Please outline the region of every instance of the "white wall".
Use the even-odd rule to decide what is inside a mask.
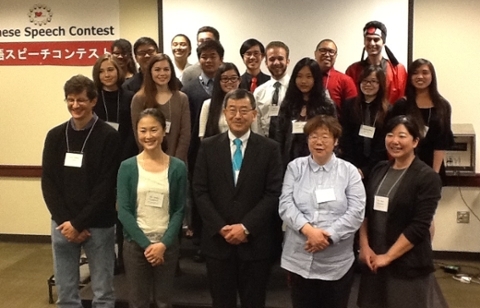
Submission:
[[[196,31],[202,26],[208,25],[216,28],[220,33],[220,40],[225,49],[224,61],[235,63],[241,72],[245,70],[239,52],[240,46],[245,40],[254,37],[266,45],[273,40],[284,41],[290,49],[290,72],[297,61],[304,57],[314,57],[315,48],[319,41],[325,38],[331,38],[337,43],[339,50],[336,67],[339,71],[344,71],[352,63],[360,60],[363,43],[362,29],[366,23],[372,20],[379,20],[386,24],[388,31],[387,44],[402,63],[407,63],[408,13],[408,0],[378,0],[364,1],[342,0],[331,1],[323,0],[303,0],[299,1],[281,0],[250,0],[236,1],[214,0],[164,0],[164,44],[166,53],[170,53],[169,46],[174,35],[180,33],[186,34],[195,46],[196,43]],[[193,63],[198,61],[194,50],[189,60]]]

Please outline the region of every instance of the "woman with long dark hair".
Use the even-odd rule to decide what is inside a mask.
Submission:
[[[433,65],[430,61],[421,58],[414,61],[409,67],[406,93],[406,97],[396,102],[389,113],[389,118],[399,115],[409,115],[419,122],[422,127],[424,137],[419,144],[417,154],[420,159],[433,168],[435,172],[439,173],[444,183],[446,175],[443,161],[446,149],[453,144],[453,134],[451,130],[451,107],[449,103],[438,91],[436,73]]]
[[[138,120],[139,115],[144,109],[151,108],[157,108],[162,112],[166,119],[166,154],[176,157],[186,162],[190,138],[190,110],[187,96],[178,89],[178,81],[176,77],[174,67],[172,62],[168,55],[160,53],[152,56],[148,63],[147,70],[144,74],[144,79],[142,87],[133,98],[131,106],[132,120],[133,128]]]
[[[384,129],[385,119],[389,103],[386,97],[386,80],[384,71],[381,67],[370,65],[365,68],[360,75],[357,85],[358,89],[358,96],[349,100],[345,101],[342,107],[342,115],[340,122],[342,126],[343,132],[339,142],[340,152],[339,156],[355,165],[358,169],[363,179],[367,178],[370,171],[378,162],[387,158],[384,142]]]
[[[309,58],[302,58],[295,66],[283,101],[280,108],[277,121],[273,121],[269,124],[274,126],[275,138],[280,144],[285,168],[289,162],[294,159],[303,156],[308,156],[310,152],[307,145],[307,139],[303,129],[307,120],[321,114],[336,116],[336,110],[334,105],[327,100],[324,90],[321,71],[316,61]]]
[[[215,135],[228,130],[228,126],[223,113],[223,101],[226,93],[239,87],[240,81],[240,74],[234,63],[226,62],[220,66],[215,75],[211,99],[205,101],[202,106],[199,123],[199,137],[203,138]]]

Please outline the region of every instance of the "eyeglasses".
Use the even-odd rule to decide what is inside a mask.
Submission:
[[[243,109],[229,108],[225,110],[228,114],[232,116],[236,116],[238,112],[239,113],[243,116],[247,115],[249,112],[253,110],[254,109],[241,108]]]
[[[365,79],[361,81],[361,84],[366,85],[375,85],[379,84],[379,81],[377,80],[369,80]]]
[[[64,100],[68,103],[68,104],[73,105],[75,102],[80,105],[84,105],[88,103],[91,100],[83,98],[76,99],[70,98],[68,98]]]
[[[252,52],[246,52],[244,53],[244,57],[247,57],[248,58],[252,56],[257,57],[258,57],[263,54],[259,51],[254,51]]]
[[[123,57],[124,58],[128,56],[128,55],[127,53],[113,52],[112,55],[117,58],[119,57]]]
[[[309,141],[315,142],[320,141],[324,142],[329,141],[333,139],[333,136],[327,135],[317,136],[319,135],[309,135],[308,138]]]
[[[322,55],[326,55],[327,54],[331,56],[332,56],[336,55],[337,51],[332,49],[326,48],[319,48],[318,50]]]
[[[150,50],[145,50],[137,51],[136,55],[141,57],[145,57],[146,55],[153,56],[156,52],[156,50],[152,49],[148,49]]]
[[[221,77],[220,80],[221,83],[229,83],[227,82],[233,83],[237,82],[240,78],[239,76],[233,76],[229,77]]]

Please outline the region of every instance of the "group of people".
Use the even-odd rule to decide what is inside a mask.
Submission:
[[[296,62],[291,77],[287,74],[289,47],[281,41],[273,41],[265,46],[256,39],[248,39],[239,47],[246,69],[243,75],[233,63],[223,61],[224,51],[218,30],[208,26],[199,29],[197,35],[197,64],[187,62],[193,48],[187,35],[179,34],[171,40],[172,58],[160,52],[153,38],[141,37],[133,46],[123,38],[113,43],[111,53],[101,56],[94,65],[92,79],[81,75],[73,76],[64,85],[65,101],[72,118],[49,131],[45,141],[43,156],[42,191],[52,218],[52,239],[58,307],[81,307],[78,291],[78,261],[83,247],[88,259],[94,296],[92,307],[114,307],[115,224],[120,262],[124,265],[129,288],[130,307],[149,307],[151,297],[158,307],[169,307],[172,286],[179,255],[179,243],[186,213],[189,232],[200,244],[201,257],[205,259],[213,307],[237,307],[237,295],[243,307],[264,307],[271,266],[278,258],[287,272],[293,307],[347,307],[354,276],[356,252],[364,266],[358,300],[359,307],[439,307],[432,257],[433,217],[441,194],[444,153],[454,140],[450,127],[451,106],[438,92],[433,64],[425,59],[414,60],[407,72],[385,45],[387,29],[381,22],[371,21],[363,28],[365,59],[351,65],[344,74],[334,69],[338,48],[333,40],[323,39],[315,48],[314,59],[306,57]],[[271,76],[260,70],[264,60]],[[384,48],[389,59],[381,56]]]

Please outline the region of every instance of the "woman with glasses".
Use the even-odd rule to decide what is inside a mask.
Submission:
[[[165,54],[160,53],[152,55],[148,63],[144,76],[143,86],[140,90],[133,98],[131,105],[132,123],[134,128],[139,116],[144,109],[151,108],[156,108],[160,110],[166,119],[166,126],[165,130],[166,136],[163,145],[167,154],[187,162],[187,157],[190,140],[190,110],[187,96],[178,89],[178,82],[173,64],[169,56]],[[141,150],[141,143],[139,147]]]
[[[296,158],[309,155],[309,150],[307,145],[306,136],[302,130],[305,125],[307,120],[321,114],[333,116],[336,116],[336,108],[332,103],[327,100],[323,86],[322,75],[318,64],[315,60],[308,58],[302,58],[295,66],[283,101],[281,104],[278,116],[278,121],[272,121],[270,125],[275,126],[272,128],[275,133],[274,139],[280,143],[285,168],[289,162]]]
[[[279,213],[286,227],[281,263],[281,267],[288,271],[291,288],[291,297],[294,308],[312,307],[325,308],[347,308],[350,291],[354,277],[353,265],[355,260],[352,247],[355,233],[363,222],[365,206],[365,190],[356,166],[335,156],[334,148],[343,130],[335,116],[318,115],[308,120],[303,129],[306,137],[309,155],[298,158],[289,163],[285,174],[279,206]]]
[[[233,63],[225,62],[220,66],[215,75],[211,99],[207,99],[203,104],[200,114],[199,123],[199,137],[203,139],[210,136],[213,136],[228,130],[228,125],[222,111],[224,98],[227,93],[238,88],[240,83],[240,75],[238,69]]]
[[[352,99],[345,101],[342,108],[342,116],[340,120],[343,131],[339,144],[340,152],[339,156],[355,165],[357,167],[362,179],[367,179],[370,171],[379,161],[387,159],[384,143],[384,133],[383,129],[386,115],[389,104],[386,98],[386,84],[385,75],[381,67],[370,65],[365,68],[359,76],[358,91],[359,95]]]
[[[380,162],[372,170],[367,186],[367,202],[365,219],[360,229],[360,259],[368,267],[362,272],[357,303],[359,307],[378,308],[438,308],[447,307],[435,280],[433,258],[429,227],[441,196],[441,182],[439,176],[426,164],[415,155],[415,150],[421,141],[423,128],[412,116],[397,116],[386,123],[385,147],[393,160]]]
[[[111,52],[114,57],[116,57],[125,75],[125,79],[128,79],[138,72],[132,54],[132,47],[131,43],[127,40],[123,39],[118,39],[113,42],[111,48]]]
[[[182,34],[178,34],[173,37],[171,44],[171,48],[174,60],[174,65],[177,79],[181,80],[184,69],[192,65],[188,62],[188,58],[191,54],[191,50],[192,48],[190,39],[186,35]]]

